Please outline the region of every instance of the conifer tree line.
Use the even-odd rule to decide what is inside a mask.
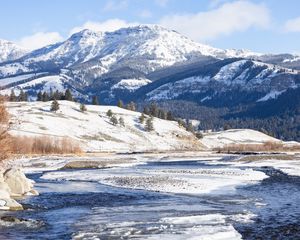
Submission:
[[[56,100],[60,100],[75,101],[75,100],[70,90],[71,89],[66,89],[66,91],[65,92],[61,92],[57,90],[54,92],[53,93],[52,88],[49,93],[45,91],[45,92],[40,91],[37,95],[37,101],[42,101],[44,102]]]
[[[22,90],[20,92],[18,96],[15,94],[14,90],[12,90],[9,97],[9,101],[13,102],[17,102],[28,101],[28,97],[27,93]]]
[[[172,121],[176,119],[173,116],[172,112],[168,111],[166,111],[158,107],[156,103],[153,102],[149,105],[144,107],[143,112],[144,114],[159,118],[161,119],[168,120]]]

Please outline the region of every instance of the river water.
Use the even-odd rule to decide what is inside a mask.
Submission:
[[[36,189],[40,192],[40,196],[22,199],[21,203],[28,209],[19,212],[1,213],[1,216],[7,215],[25,219],[19,223],[13,223],[1,222],[0,233],[0,239],[146,239],[300,239],[300,177],[288,175],[269,166],[264,166],[251,167],[254,171],[266,174],[267,178],[254,183],[237,185],[233,190],[227,191],[212,191],[201,194],[178,192],[165,193],[161,191],[147,190],[147,183],[139,183],[133,188],[128,187],[127,177],[109,184],[98,179],[98,177],[107,174],[116,175],[120,172],[126,172],[126,175],[144,177],[144,173],[148,171],[160,172],[187,169],[194,171],[201,169],[218,171],[229,167],[222,162],[217,162],[212,165],[200,160],[194,160],[157,162],[153,161],[125,168],[102,169],[66,170],[57,170],[46,172],[29,174],[28,177],[36,181]],[[244,166],[234,167],[243,170],[250,168]],[[212,178],[208,174],[207,181],[208,187]],[[230,181],[225,177],[222,181]],[[46,176],[56,176],[51,178]]]

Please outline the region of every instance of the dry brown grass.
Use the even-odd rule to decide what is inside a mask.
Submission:
[[[300,157],[295,155],[291,155],[275,154],[272,155],[270,154],[262,155],[250,155],[242,157],[239,161],[244,161],[248,162],[253,161],[272,160],[300,160]]]
[[[10,137],[8,133],[9,125],[9,115],[6,109],[4,102],[4,98],[0,96],[0,160],[3,160],[9,157],[11,150],[11,141]]]
[[[300,147],[299,145],[289,146],[282,144],[284,143],[276,142],[270,142],[272,141],[261,144],[231,144],[224,146],[225,147],[215,149],[216,151],[224,153],[224,152],[229,153],[234,153],[253,152],[279,152],[284,151],[282,152],[289,151],[300,151]]]
[[[48,136],[38,137],[16,136],[18,137],[12,137],[12,152],[15,154],[71,154],[79,154],[83,152],[79,144],[75,141],[68,138],[46,137]]]
[[[5,104],[5,99],[0,96],[0,161],[9,158],[13,154],[68,154],[78,154],[82,153],[80,146],[77,142],[68,138],[41,137],[12,136],[8,134],[9,126],[9,115],[6,109]]]

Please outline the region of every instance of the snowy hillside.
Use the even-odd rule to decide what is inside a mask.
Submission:
[[[149,101],[156,100],[154,101],[177,99],[183,98],[192,94],[199,96],[201,103],[211,101],[220,94],[236,90],[240,92],[247,92],[257,96],[251,101],[264,101],[275,98],[290,88],[294,89],[300,86],[298,80],[300,75],[298,71],[285,68],[274,65],[243,59],[236,59],[229,61],[220,61],[218,65],[215,63],[202,68],[186,70],[180,76],[186,75],[187,77],[170,76],[168,82],[162,81],[163,84],[160,85],[156,82],[156,88],[146,93],[147,98]]]
[[[11,42],[4,40],[0,39],[0,63],[2,62],[15,60],[21,57],[27,53],[27,51],[26,50]]]
[[[211,148],[224,147],[225,145],[236,144],[262,144],[268,142],[280,142],[281,144],[281,141],[277,139],[267,135],[261,132],[249,129],[234,129],[230,130],[218,132],[205,133],[203,139],[201,139],[201,141],[206,147]]]
[[[83,113],[79,111],[79,104],[74,102],[60,101],[60,110],[56,113],[49,111],[51,102],[34,102],[8,103],[8,109],[12,116],[13,120],[11,131],[12,135],[67,137],[78,140],[86,151],[115,151],[119,152],[138,151],[179,150],[184,150],[201,149],[203,145],[190,133],[185,131],[185,129],[178,127],[177,122],[168,121],[154,118],[154,125],[155,131],[151,132],[145,131],[143,124],[140,124],[138,120],[140,113],[127,110],[112,106],[97,106],[87,105],[87,112]],[[111,124],[105,113],[110,109],[115,113],[117,118],[124,117],[125,127],[119,125],[115,126]]]

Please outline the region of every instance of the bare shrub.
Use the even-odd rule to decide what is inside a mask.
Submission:
[[[0,96],[0,160],[4,160],[4,159],[8,158],[11,151],[11,141],[10,137],[8,133],[9,125],[9,115],[6,109],[4,102],[4,98]]]
[[[21,136],[17,136],[12,138],[12,147],[13,153],[18,154],[78,154],[83,152],[77,142],[68,138],[59,138],[43,136],[44,137],[33,137]]]
[[[216,148],[215,150],[219,152],[259,152],[278,151],[299,151],[300,149],[300,145],[289,146],[282,144],[284,143],[278,142],[269,141],[262,144],[230,144],[220,148]]]

